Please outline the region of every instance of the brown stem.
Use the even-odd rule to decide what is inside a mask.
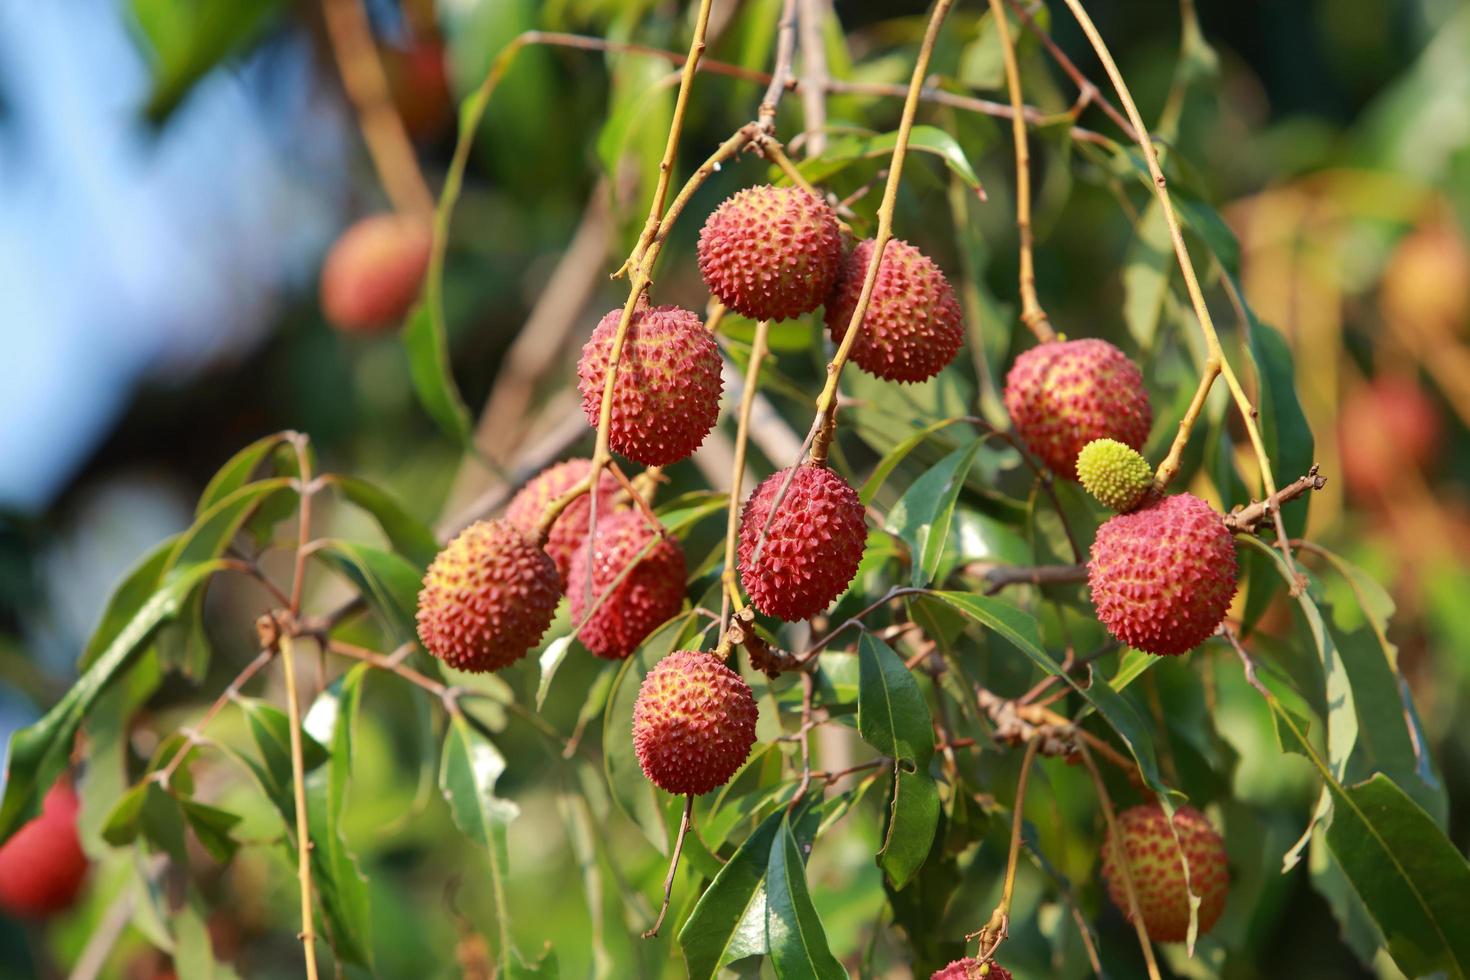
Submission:
[[[402,213],[428,215],[434,210],[433,197],[425,181],[406,129],[391,100],[388,83],[372,37],[370,25],[360,0],[323,0],[323,11],[328,35],[346,92],[355,109],[362,134],[380,181],[394,208]]]
[[[1305,475],[1282,488],[1266,500],[1255,502],[1231,512],[1224,517],[1225,526],[1234,533],[1254,533],[1263,522],[1268,519],[1280,520],[1280,506],[1313,491],[1324,489],[1327,479],[1320,475],[1318,466],[1314,464]],[[1284,534],[1284,530],[1278,527],[1278,534]]]
[[[740,491],[743,484],[750,425],[751,410],[755,400],[761,368],[768,351],[769,321],[761,320],[757,324],[747,367],[737,421],[737,429],[730,475],[730,491],[727,513],[727,529],[722,576],[723,592],[721,619],[722,637],[728,627],[731,609],[738,611],[744,604],[740,596],[736,564],[736,552],[739,529]]]
[[[1017,0],[1006,0],[1006,2],[1024,24],[1041,42],[1055,62],[1072,81],[1079,91],[1082,101],[1095,104],[1122,130],[1129,139],[1136,142],[1139,138],[1128,121],[1107,98],[1077,67],[1047,32],[1041,29],[1030,12]]]
[[[809,157],[820,156],[826,147],[826,86],[829,79],[823,32],[823,22],[826,11],[826,0],[799,0],[798,16],[799,40],[802,67],[799,83],[804,118],[805,154]]]
[[[1001,900],[993,912],[988,923],[979,933],[981,938],[980,955],[981,961],[990,959],[1008,934],[1009,911],[1011,907],[1021,845],[1024,820],[1024,808],[1030,773],[1039,748],[1039,740],[1033,739],[1028,742],[1021,765],[1012,813],[1012,822],[1007,864]]]
[[[236,698],[247,682],[269,663],[275,653],[271,650],[265,649],[246,665],[209,707],[198,723],[191,727],[187,734],[190,743],[197,744],[206,729],[225,706]],[[166,787],[172,776],[189,754],[188,747],[179,750],[157,774],[155,778]]]
[[[1158,467],[1155,474],[1154,487],[1157,492],[1162,492],[1177,474],[1193,427],[1201,412],[1215,380],[1220,374],[1222,361],[1210,355],[1206,360],[1196,391],[1186,412],[1179,424],[1168,454]]]
[[[662,903],[658,915],[651,927],[642,934],[642,938],[648,939],[656,937],[669,909],[673,885],[685,838],[691,826],[694,796],[690,793],[686,798],[682,817],[671,859],[669,868],[664,884]]]
[[[768,133],[774,132],[776,115],[781,97],[788,88],[794,87],[792,68],[794,58],[797,11],[797,0],[784,0],[781,16],[778,24],[776,53],[771,78],[758,109],[758,119],[761,129]]]

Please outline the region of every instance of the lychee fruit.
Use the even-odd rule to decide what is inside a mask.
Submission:
[[[1096,339],[1046,342],[1019,355],[1007,376],[1004,401],[1017,432],[1032,452],[1059,476],[1075,480],[1077,456],[1090,441],[1109,437],[1137,450],[1143,448],[1152,423],[1152,412],[1140,369],[1115,345]]]
[[[1079,454],[1076,461],[1077,476],[1085,489],[1103,505],[1115,511],[1125,512],[1136,506],[1146,495],[1153,482],[1153,472],[1148,462],[1138,451],[1114,439],[1097,439],[1087,444]]]
[[[1236,591],[1237,564],[1233,539],[1220,514],[1201,498],[1183,492],[1163,498],[1131,512],[1112,517],[1099,528],[1093,544],[1088,568],[1091,596],[1099,619],[1120,642],[1153,655],[1183,654],[1211,637],[1220,625]]]
[[[561,582],[554,563],[533,537],[506,520],[487,520],[470,525],[441,550],[429,566],[419,595],[417,617],[419,636],[427,650],[453,668],[471,672],[488,672],[508,666],[535,647],[551,622],[560,596]]]
[[[610,447],[628,458],[646,465],[667,465],[686,458],[696,450],[717,421],[722,390],[721,359],[716,345],[696,313],[674,306],[635,309],[626,334],[612,395]],[[613,342],[622,314],[622,308],[609,312],[596,327],[577,366],[585,416],[595,428],[600,418],[605,378]]]
[[[512,498],[505,511],[504,518],[528,534],[534,534],[547,505],[561,496],[585,477],[592,463],[586,458],[574,458],[550,466],[530,481]],[[552,525],[544,548],[555,564],[563,582],[567,581],[573,555],[584,548],[593,496],[589,493],[579,497],[567,506]],[[620,487],[616,479],[608,469],[603,468],[596,490],[598,522],[612,514]]]
[[[994,962],[984,963],[974,957],[967,957],[951,962],[943,968],[932,973],[931,980],[1012,980],[1012,975],[1010,971]]]
[[[1453,223],[1440,221],[1419,228],[1400,241],[1383,273],[1379,308],[1386,319],[1414,329],[1430,328],[1430,332],[1460,329],[1470,318],[1470,245]]]
[[[1413,378],[1394,375],[1383,375],[1352,391],[1344,401],[1339,419],[1339,437],[1343,471],[1347,486],[1352,490],[1367,497],[1382,497],[1392,489],[1405,471],[1421,470],[1433,462],[1443,437],[1443,424],[1435,404]]]
[[[88,860],[81,847],[77,827],[79,800],[70,783],[63,779],[52,786],[43,799],[41,814],[25,824],[0,847],[0,910],[15,917],[40,918],[63,911],[73,904],[82,888],[88,867]]]
[[[867,373],[882,379],[901,382],[920,382],[936,376],[954,357],[964,340],[962,310],[941,268],[912,245],[896,239],[887,243],[859,334],[851,347],[850,359]],[[826,302],[824,319],[835,343],[842,342],[858,303],[875,244],[873,240],[864,240],[844,259],[836,288]]]
[[[836,282],[841,254],[841,240],[837,219],[831,207],[818,196],[798,187],[775,187],[767,185],[744,189],[723,202],[708,218],[700,234],[697,250],[699,268],[708,288],[725,306],[750,319],[776,321],[800,316],[820,306]]]
[[[824,611],[852,583],[866,544],[865,510],[855,489],[825,465],[804,464],[797,466],[788,488],[772,518],[772,508],[790,469],[779,471],[763,482],[748,499],[742,511],[738,545],[738,566],[742,584],[757,610],[792,623],[808,619]]]
[[[599,518],[592,545],[590,566],[585,545],[574,553],[566,583],[572,620],[582,625],[577,636],[593,654],[608,659],[625,659],[658,627],[680,611],[684,600],[686,564],[682,548],[660,528],[651,527],[642,512],[627,509]]]
[[[1216,924],[1226,904],[1229,882],[1226,853],[1222,837],[1199,810],[1187,805],[1175,809],[1172,834],[1167,816],[1158,802],[1132,807],[1118,815],[1116,822],[1142,920],[1152,941],[1177,942],[1186,940],[1189,922],[1189,903],[1180,848],[1189,868],[1189,885],[1201,901],[1197,914],[1198,934],[1203,935]],[[1128,898],[1110,831],[1104,844],[1102,869],[1111,901],[1131,920]]]
[[[700,795],[725,784],[744,764],[754,743],[758,709],[750,686],[718,657],[709,652],[678,650],[661,659],[644,679],[634,706],[632,730],[635,750],[644,773],[653,784],[673,795]]]
[[[426,140],[438,135],[445,127],[453,113],[454,102],[448,78],[445,45],[436,39],[414,41],[407,48],[385,47],[380,51],[393,105],[411,136],[417,140]]]
[[[320,303],[326,320],[346,332],[373,333],[396,328],[418,299],[430,259],[433,231],[427,218],[403,214],[384,213],[363,218],[344,231],[327,254],[320,276]]]

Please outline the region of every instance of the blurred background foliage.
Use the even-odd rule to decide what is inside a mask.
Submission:
[[[210,474],[249,440],[286,427],[309,432],[325,466],[388,486],[426,523],[460,510],[497,480],[490,467],[463,460],[417,403],[400,342],[333,332],[319,314],[315,277],[326,246],[353,217],[385,207],[342,95],[317,8],[271,0],[83,0],[0,9],[0,311],[6,350],[0,372],[0,738],[35,719],[66,687],[112,583],[158,540],[184,527]],[[1431,805],[1461,852],[1470,847],[1470,563],[1470,16],[1456,0],[1361,0],[1354,4],[1197,2],[1202,37],[1182,33],[1174,4],[1101,1],[1089,5],[1191,199],[1211,202],[1238,238],[1241,283],[1257,315],[1284,332],[1295,354],[1297,390],[1329,485],[1313,499],[1308,536],[1372,573],[1398,605],[1390,630],[1444,784]],[[672,108],[671,66],[655,58],[530,46],[515,58],[477,134],[447,258],[446,298],[454,374],[470,407],[487,406],[477,439],[494,466],[513,471],[565,435],[579,413],[571,369],[583,339],[624,288],[604,278],[638,235]],[[1187,790],[1223,805],[1239,900],[1195,962],[1169,957],[1178,976],[1396,976],[1361,924],[1347,930],[1305,872],[1275,874],[1315,796],[1306,762],[1278,754],[1268,716],[1226,657],[1210,667],[1219,745],[1202,735],[1200,689],[1177,662],[1152,671]],[[534,725],[493,717],[508,765],[498,790],[522,808],[509,832],[511,913],[522,950],[555,946],[564,976],[657,976],[680,971],[672,936],[640,942],[666,861],[607,801],[598,775],[550,766]],[[449,976],[475,956],[488,907],[484,876],[433,787],[426,708],[374,677],[360,718],[346,836],[372,873],[374,943],[382,976]],[[1177,411],[1158,394],[1192,386],[1171,337],[1195,333],[1155,206],[1056,124],[1037,139],[1039,289],[1061,331],[1120,339],[1148,362],[1163,446]],[[687,4],[645,0],[373,0],[368,6],[398,103],[436,188],[455,144],[455,108],[510,39],[534,27],[681,50],[690,32]],[[981,191],[926,153],[907,171],[895,226],[963,282],[982,407],[997,412],[994,382],[1026,339],[1013,329],[1015,264],[1009,133],[1003,120],[926,105],[934,143]],[[1065,908],[1041,900],[1053,872],[1075,881],[1083,907],[1099,911],[1093,801],[1084,779],[1060,762],[1046,762],[1035,831],[1051,865],[1021,876],[1010,955],[1018,976],[1077,975]],[[250,977],[300,975],[293,871],[280,848],[245,846],[227,867],[196,861],[206,907],[191,907],[219,957]],[[834,952],[903,976],[895,930],[873,920],[882,903],[877,820],[849,820],[812,861],[813,892]],[[99,838],[101,813],[88,811],[83,840],[100,860],[84,903],[42,929],[0,920],[0,977],[31,977],[75,962],[141,871]],[[132,754],[146,759],[253,655],[258,595],[221,587],[210,592],[209,642],[216,651],[203,686],[169,678],[128,732]],[[866,83],[904,83],[923,24],[924,3],[837,0],[825,47],[832,75]],[[941,87],[1005,101],[998,49],[976,3],[959,4],[933,62]],[[704,186],[670,244],[657,286],[658,300],[702,308],[706,297],[691,259],[698,218],[735,187],[765,179],[763,164],[747,157]],[[983,847],[961,876],[943,936],[980,926],[1004,865],[1005,822],[978,812],[946,831]],[[769,396],[799,432],[824,358],[817,324],[804,320],[776,327]],[[706,72],[694,90],[682,172],[752,113],[762,86]],[[768,70],[780,0],[721,0],[709,57],[757,71]],[[245,815],[237,840],[270,841],[282,832],[270,805],[228,769],[201,768],[211,801]],[[830,99],[828,144],[896,125],[900,100],[841,94]],[[134,915],[103,975],[132,978],[169,976],[145,915]],[[1028,34],[1020,46],[1027,99],[1049,113],[1065,112],[1074,93]],[[569,659],[543,710],[557,732],[573,731],[596,665]],[[722,481],[720,427],[706,458],[675,467],[666,497]],[[1099,912],[1098,938],[1124,977],[1136,966],[1128,929],[1111,909]],[[1042,21],[1089,78],[1104,76],[1062,9]],[[1291,663],[1292,614],[1268,610],[1258,643]],[[1017,758],[984,753],[978,779],[1009,799]],[[968,408],[968,392],[914,390],[913,406],[934,417]],[[862,158],[827,181],[843,195],[868,185],[883,160]],[[1028,545],[977,518],[970,529],[1003,557]],[[778,433],[757,447],[760,474],[796,455]],[[339,536],[367,533],[364,519],[335,508],[323,520]],[[1219,753],[1239,755],[1231,786],[1209,785]],[[709,526],[685,545],[694,568],[719,539]],[[227,711],[213,737],[240,743],[246,718]],[[801,131],[799,98],[783,103],[780,132]],[[731,318],[728,347],[739,361],[750,329]],[[1224,472],[1195,446],[1188,473]],[[1117,135],[1105,117],[1088,108],[1080,124]],[[880,428],[898,412],[874,412],[856,426]],[[880,397],[850,371],[853,398]],[[1314,846],[1311,874],[1330,874]]]

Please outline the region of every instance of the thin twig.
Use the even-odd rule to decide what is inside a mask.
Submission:
[[[1026,26],[1041,42],[1055,62],[1072,81],[1078,89],[1083,102],[1097,105],[1125,134],[1131,140],[1136,142],[1139,138],[1128,121],[1107,98],[1077,67],[1047,32],[1041,29],[1030,12],[1017,0],[1005,0]]]
[[[736,565],[736,551],[738,538],[741,488],[743,484],[750,425],[751,410],[755,400],[761,368],[768,350],[769,321],[763,319],[757,323],[748,362],[740,404],[730,477],[730,491],[727,512],[727,528],[723,568],[721,578],[723,589],[721,624],[722,641],[729,624],[731,611],[742,607]]]
[[[648,939],[656,937],[670,907],[672,889],[685,838],[691,826],[694,795],[690,794],[686,796],[684,809],[664,886],[662,902],[658,915],[651,927],[642,934],[642,938]]]
[[[758,110],[758,119],[762,130],[768,133],[774,132],[776,115],[781,97],[787,89],[795,86],[792,71],[795,48],[795,38],[797,14],[796,0],[784,0],[781,16],[778,24],[776,53],[770,82],[764,94]]]
[[[1326,478],[1320,475],[1318,466],[1314,464],[1305,475],[1282,488],[1266,500],[1255,502],[1224,515],[1225,524],[1233,533],[1253,533],[1269,517],[1279,518],[1280,506],[1308,493],[1323,489],[1326,484]]]
[[[1012,813],[1012,823],[1006,870],[1001,900],[993,912],[987,925],[980,930],[980,960],[985,961],[990,959],[1008,935],[1009,912],[1011,907],[1021,845],[1024,820],[1024,808],[1030,773],[1040,745],[1039,740],[1033,739],[1028,742],[1022,761]]]
[[[309,440],[304,434],[292,432],[288,437],[297,457],[299,488],[298,545],[296,552],[289,607],[289,614],[294,618],[299,614],[303,594],[306,564],[309,554],[306,544],[310,541],[311,503],[317,487],[312,478],[309,445]]]
[[[273,650],[265,649],[247,664],[210,706],[200,720],[187,731],[187,738],[190,745],[199,744],[205,730],[225,706],[236,699],[246,683],[268,664],[274,655]],[[167,786],[172,776],[189,754],[189,745],[175,753],[165,766],[158,770],[155,777],[162,785]]]
[[[1185,414],[1179,423],[1169,451],[1164,460],[1160,462],[1155,474],[1154,487],[1157,492],[1162,492],[1176,476],[1181,464],[1182,457],[1194,425],[1203,409],[1208,395],[1221,370],[1222,360],[1212,355],[1207,357],[1196,391]]]
[[[798,0],[798,21],[801,68],[799,87],[803,110],[803,129],[806,140],[804,148],[807,158],[820,156],[826,147],[826,85],[829,80],[823,31],[823,23],[827,9],[826,0]]]
[[[297,875],[300,887],[302,930],[299,936],[303,945],[308,980],[316,980],[317,976],[310,853],[313,845],[310,839],[306,796],[300,713],[295,673],[292,638],[288,632],[282,631],[278,640],[286,687],[297,844]]]

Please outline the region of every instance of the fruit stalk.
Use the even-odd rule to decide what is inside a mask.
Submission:
[[[1185,414],[1180,422],[1169,452],[1156,469],[1154,481],[1156,491],[1162,492],[1177,474],[1190,434],[1216,378],[1221,372],[1222,360],[1211,353],[1206,360],[1197,389]]]
[[[285,680],[288,714],[297,846],[297,873],[300,889],[302,928],[300,938],[304,948],[307,980],[317,980],[318,974],[315,953],[315,938],[310,858],[311,844],[309,833],[301,728],[300,710],[295,673],[293,642],[289,630],[282,629],[277,642]]]
[[[722,581],[724,593],[722,604],[720,654],[727,657],[731,646],[727,636],[732,609],[737,612],[744,607],[737,580],[736,561],[736,549],[738,536],[741,492],[743,483],[751,415],[762,365],[768,350],[769,320],[760,320],[757,324],[746,372],[737,422],[737,431],[730,474],[730,490]]]
[[[692,823],[692,813],[695,796],[691,794],[686,794],[683,812],[674,848],[671,857],[669,869],[664,883],[663,896],[660,910],[652,926],[642,934],[642,938],[649,939],[656,937],[670,907],[672,889],[685,838]]]
[[[1039,739],[1033,738],[1028,741],[1021,765],[1013,807],[1012,822],[1007,864],[1001,900],[993,912],[988,923],[980,932],[979,959],[989,960],[1008,934],[1008,923],[1021,844],[1024,819],[1024,807],[1029,780],[1029,774],[1040,746]]]
[[[873,248],[860,295],[844,337],[827,369],[827,380],[816,402],[809,454],[811,462],[824,465],[835,430],[836,395],[841,372],[859,335],[861,326],[872,296],[885,248],[891,237],[896,200],[918,104],[939,30],[954,0],[937,0],[929,20],[913,70],[903,108],[883,197],[877,212],[878,223]],[[778,509],[787,487],[783,487],[772,507],[772,514]]]
[[[1031,192],[1029,147],[1019,69],[1005,11],[1000,0],[988,0],[1001,48],[1008,90],[1013,111],[1012,126],[1016,165],[1016,221],[1019,237],[1019,290],[1022,307],[1020,319],[1042,344],[1057,337],[1038,299],[1035,283],[1031,213]]]

